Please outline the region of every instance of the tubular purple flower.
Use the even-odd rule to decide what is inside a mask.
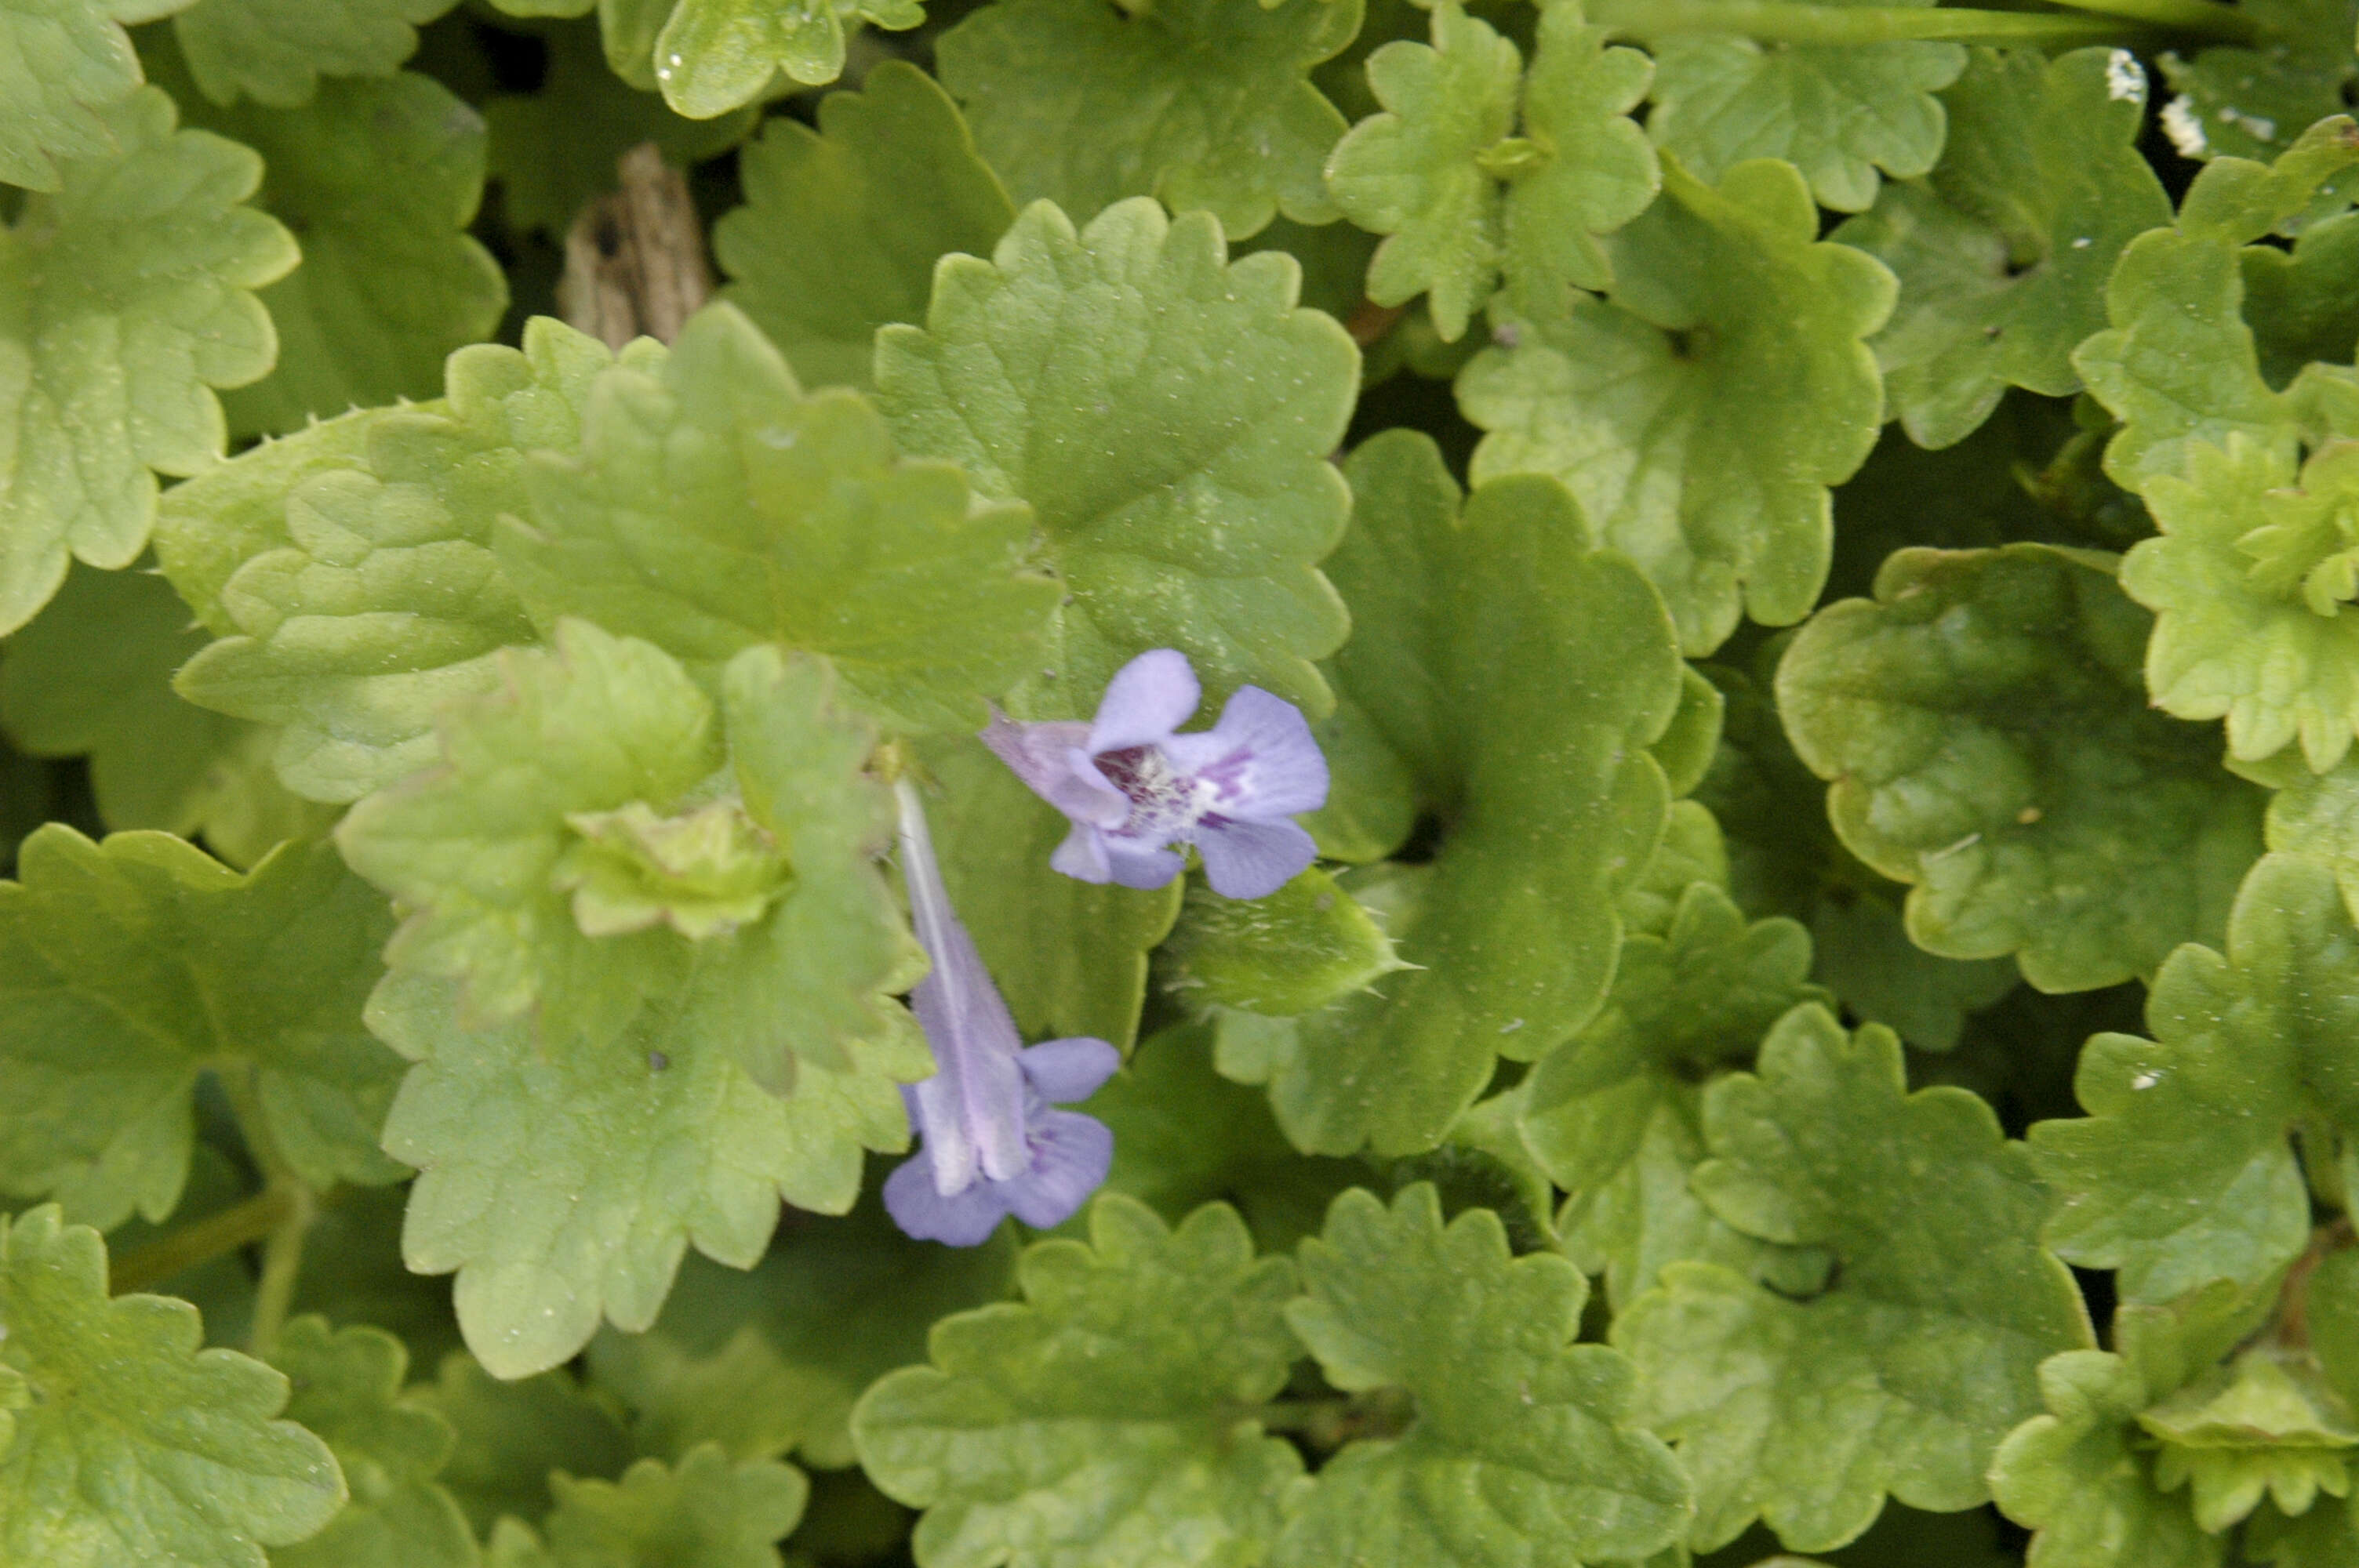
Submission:
[[[902,1091],[920,1148],[888,1177],[882,1195],[889,1215],[909,1236],[962,1247],[984,1241],[1007,1214],[1043,1229],[1062,1222],[1104,1181],[1112,1161],[1113,1133],[1095,1118],[1050,1107],[1085,1099],[1119,1066],[1119,1054],[1103,1040],[1078,1036],[1022,1048],[1015,1022],[946,895],[920,801],[907,780],[896,782],[901,864],[918,938],[931,960],[931,969],[911,994],[912,1006],[934,1055],[936,1075]]]
[[[1110,681],[1093,722],[1017,723],[997,715],[982,738],[1026,784],[1071,819],[1074,827],[1051,858],[1053,869],[1082,881],[1151,889],[1168,883],[1185,865],[1172,844],[1195,844],[1213,891],[1226,897],[1253,900],[1273,892],[1309,865],[1317,854],[1311,837],[1290,817],[1324,806],[1330,783],[1327,766],[1304,717],[1295,706],[1256,687],[1243,687],[1230,698],[1211,731],[1176,733],[1199,705],[1201,688],[1184,654],[1159,648],[1133,659]]]

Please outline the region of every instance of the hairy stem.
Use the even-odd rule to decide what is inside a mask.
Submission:
[[[288,1311],[299,1275],[306,1236],[319,1211],[316,1196],[307,1185],[291,1179],[284,1187],[289,1197],[288,1213],[265,1238],[263,1266],[256,1292],[248,1348],[257,1357],[267,1357]]]
[[[295,1202],[289,1189],[272,1186],[208,1217],[114,1257],[110,1268],[110,1291],[116,1294],[145,1290],[182,1271],[269,1237],[287,1218]]]
[[[1593,10],[1592,18],[1618,35],[1647,39],[1688,34],[1736,34],[1772,43],[1849,45],[1909,40],[2069,44],[2120,41],[2122,26],[2088,16],[2006,11],[1897,6],[1825,6],[1786,0],[1609,0]],[[2125,5],[2178,5],[2193,0],[2119,0]],[[2097,0],[2089,9],[2105,8],[2109,0]]]

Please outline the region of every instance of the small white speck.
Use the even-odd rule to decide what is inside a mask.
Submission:
[[[2144,104],[2147,89],[2147,79],[2143,69],[2129,50],[2115,49],[2109,53],[2105,68],[2106,83],[2109,99],[2117,102],[2126,101]]]
[[[1499,1027],[1497,1033],[1503,1035],[1513,1033],[1524,1026],[1525,1020],[1518,1017]]]
[[[2190,158],[2201,158],[2209,149],[2208,138],[2188,98],[2184,94],[2173,98],[2161,111],[2159,120],[2162,128],[2180,156]]]
[[[2143,1091],[2152,1087],[2160,1081],[2161,1074],[2156,1071],[2149,1070],[2139,1074],[2132,1080],[2131,1087],[2135,1090]]]
[[[799,440],[799,431],[780,427],[766,427],[759,433],[759,438],[765,444],[779,449],[791,449]]]
[[[2221,123],[2233,126],[2240,126],[2255,139],[2266,143],[2276,140],[2277,124],[2273,119],[2245,113],[2232,106],[2223,106],[2217,113],[2216,117]]]
[[[2093,238],[2086,236],[2073,238],[2070,244],[2072,249],[2079,250],[2089,248],[2093,243]]]
[[[669,56],[668,63],[671,67],[676,69],[683,63],[683,57],[675,51]]]

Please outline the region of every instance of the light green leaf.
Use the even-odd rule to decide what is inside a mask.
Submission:
[[[1173,1230],[1138,1202],[1110,1194],[1091,1207],[1089,1241],[1046,1239],[1027,1249],[1019,1268],[1026,1299],[943,1318],[931,1332],[932,1365],[902,1368],[874,1384],[853,1411],[853,1434],[866,1473],[891,1497],[924,1510],[912,1548],[929,1568],[1136,1568],[1248,1563],[1261,1557],[1304,1487],[1295,1449],[1262,1433],[1251,1408],[1277,1395],[1299,1351],[1281,1313],[1295,1292],[1295,1270],[1284,1258],[1256,1259],[1244,1224],[1228,1206],[1208,1204]]]
[[[1225,0],[1169,0],[1131,12],[1082,0],[997,0],[943,35],[938,47],[941,81],[963,103],[983,154],[1022,204],[1046,198],[1082,220],[1127,197],[1156,196],[1176,211],[1209,211],[1233,241],[1256,233],[1278,213],[1306,224],[1332,222],[1337,215],[1321,179],[1321,164],[1345,129],[1343,118],[1308,79],[1311,68],[1343,50],[1359,30],[1362,0],[1280,0],[1277,5],[1234,5]]]
[[[1028,502],[1038,522],[1041,555],[1071,599],[1051,635],[1046,675],[1019,692],[1020,718],[1088,713],[1112,674],[1142,650],[1167,645],[1188,654],[1213,703],[1247,682],[1324,714],[1332,700],[1312,661],[1334,650],[1347,630],[1342,605],[1314,564],[1332,548],[1348,515],[1347,487],[1329,462],[1354,401],[1358,363],[1348,336],[1331,318],[1294,307],[1299,271],[1287,256],[1264,252],[1225,265],[1220,227],[1201,213],[1169,221],[1155,202],[1138,199],[1110,208],[1078,233],[1055,206],[1038,203],[1021,214],[989,262],[953,256],[939,266],[925,327],[890,326],[877,337],[876,386],[901,447],[962,465],[986,498]],[[1348,5],[1294,0],[1276,15]]]
[[[1272,1560],[1282,1568],[1362,1561],[1568,1568],[1604,1559],[1644,1558],[1679,1540],[1694,1511],[1690,1486],[1659,1439],[1635,1425],[1636,1379],[1626,1358],[1603,1346],[1574,1345],[1588,1289],[1578,1270],[1549,1253],[1513,1259],[1496,1216],[1481,1208],[1463,1213],[1445,1229],[1434,1189],[1408,1187],[1388,1208],[1362,1189],[1336,1200],[1323,1235],[1300,1247],[1306,1295],[1286,1315],[1336,1386],[1349,1392],[1398,1387],[1415,1399],[1417,1417],[1400,1439],[1353,1442],[1329,1463]]]
[[[614,188],[618,158],[642,142],[653,140],[672,166],[686,168],[727,151],[752,134],[761,116],[758,106],[748,104],[711,119],[690,120],[672,112],[659,94],[623,80],[607,67],[594,22],[537,30],[547,51],[547,71],[535,92],[493,96],[483,107],[488,135],[488,172],[501,186],[502,212],[509,224],[561,237],[586,204]],[[572,8],[575,14],[592,8],[586,0]]]
[[[842,1218],[799,1215],[749,1274],[690,1257],[658,1323],[644,1335],[603,1330],[588,1351],[592,1378],[635,1411],[634,1437],[643,1450],[676,1458],[701,1443],[717,1442],[734,1458],[779,1458],[795,1449],[812,1465],[835,1467],[855,1463],[848,1421],[854,1402],[872,1382],[897,1368],[924,1359],[928,1329],[940,1318],[1007,1298],[1014,1285],[1016,1244],[1006,1227],[979,1248],[951,1248],[909,1239],[894,1226],[873,1197]]]
[[[539,1044],[525,1025],[467,1030],[447,983],[396,977],[370,1004],[371,1026],[415,1063],[386,1124],[386,1145],[420,1169],[403,1236],[406,1260],[419,1273],[458,1272],[454,1303],[471,1350],[497,1377],[520,1377],[555,1366],[580,1351],[603,1318],[632,1333],[655,1322],[688,1244],[734,1268],[751,1268],[763,1255],[777,1222],[779,1199],[822,1213],[849,1210],[859,1190],[863,1150],[905,1148],[908,1131],[896,1081],[925,1076],[931,1064],[915,1034],[854,1049],[848,1071],[806,1065],[790,1098],[768,1094],[709,1039],[681,1026],[682,1009],[649,1002],[619,1038]]]
[[[614,1481],[554,1476],[557,1507],[542,1526],[546,1544],[511,1519],[495,1530],[488,1561],[494,1568],[776,1568],[781,1560],[775,1547],[802,1516],[810,1486],[800,1471],[771,1460],[733,1461],[715,1444],[692,1450],[676,1467],[652,1458],[639,1460]]]
[[[610,63],[634,86],[659,88],[673,111],[690,119],[712,119],[763,97],[780,75],[797,85],[815,86],[835,81],[845,67],[847,38],[863,22],[890,30],[908,30],[925,20],[921,0],[599,0]],[[644,25],[660,20],[651,48],[639,41]],[[617,26],[617,14],[635,10],[637,25]]]
[[[1152,891],[1088,883],[1052,871],[1049,860],[1072,824],[1032,792],[980,743],[963,737],[940,739],[919,747],[919,756],[938,787],[926,801],[947,888],[1025,1037],[1035,1040],[1086,1035],[1103,1039],[1125,1051],[1136,1038],[1146,995],[1149,954],[1171,931],[1185,892],[1180,881]]]
[[[1060,596],[1055,582],[1023,570],[1033,519],[1022,504],[974,505],[966,477],[950,463],[898,458],[886,423],[862,395],[842,389],[804,396],[780,355],[741,312],[723,303],[693,318],[662,362],[607,370],[589,391],[578,458],[538,457],[525,470],[532,523],[506,519],[495,530],[497,557],[543,629],[578,614],[618,633],[643,637],[701,670],[760,643],[828,654],[854,703],[898,730],[975,732],[989,720],[988,702],[1037,665],[1040,634]]]
[[[549,1487],[552,1471],[578,1477],[619,1477],[633,1454],[621,1422],[607,1404],[581,1390],[571,1370],[561,1368],[515,1380],[495,1379],[472,1357],[457,1351],[443,1359],[436,1382],[416,1386],[410,1398],[440,1415],[456,1435],[448,1461],[440,1474],[440,1484],[457,1498],[478,1535],[489,1530],[502,1514],[538,1521],[555,1506]]]
[[[279,360],[271,374],[223,399],[233,428],[241,432],[299,430],[311,418],[437,393],[448,353],[491,335],[508,302],[507,284],[498,264],[468,232],[483,192],[486,140],[483,120],[432,78],[402,71],[388,78],[334,81],[301,109],[215,108],[188,94],[190,123],[249,146],[265,157],[266,175],[257,203],[301,235],[302,265],[260,295],[279,336]],[[181,71],[158,61],[167,84]]]
[[[862,92],[831,93],[820,105],[818,132],[786,115],[774,118],[739,159],[745,205],[725,215],[713,228],[713,247],[721,266],[735,280],[724,295],[763,329],[806,384],[869,386],[877,328],[924,320],[936,261],[950,252],[988,255],[1014,220],[1014,210],[997,178],[983,162],[955,106],[932,79],[903,61],[885,61],[864,78]]]
[[[2147,232],[2125,249],[2106,288],[2108,330],[2088,339],[2073,352],[2073,363],[2090,390],[2123,424],[2104,453],[2105,472],[2125,488],[2141,489],[2147,475],[2183,472],[2193,444],[2224,447],[2234,432],[2287,457],[2321,423],[2321,403],[2349,402],[2348,372],[2321,366],[2280,393],[2261,378],[2251,331],[2243,318],[2242,248],[2302,211],[2326,179],[2359,160],[2359,132],[2346,117],[2316,124],[2272,167],[2227,157],[2208,163],[2186,193],[2177,225]]]
[[[1428,290],[1434,323],[1444,340],[1455,341],[1506,276],[1520,309],[1532,314],[1560,312],[1571,304],[1571,290],[1604,288],[1612,270],[1595,237],[1626,223],[1651,201],[1660,179],[1653,152],[1626,113],[1643,98],[1652,67],[1636,49],[1603,48],[1605,29],[1586,26],[1574,4],[1546,7],[1528,82],[1516,45],[1447,0],[1433,10],[1431,44],[1390,42],[1369,58],[1369,81],[1385,110],[1356,125],[1329,157],[1328,180],[1337,203],[1356,225],[1388,236],[1369,268],[1368,297],[1393,306]]]
[[[0,1054],[12,1091],[0,1105],[0,1187],[58,1198],[73,1216],[110,1227],[136,1211],[159,1221],[177,1206],[190,1159],[197,1078],[208,1068],[249,1081],[265,1126],[252,1129],[311,1184],[390,1182],[402,1173],[375,1146],[401,1064],[360,1029],[358,1010],[381,971],[377,957],[391,924],[383,903],[321,844],[283,846],[247,876],[234,873],[188,844],[158,832],[124,833],[95,844],[61,824],[48,825],[19,847],[16,882],[0,883]]]
[[[2257,32],[2250,45],[2201,49],[2186,59],[2172,51],[2160,57],[2164,73],[2180,96],[2163,111],[2162,124],[2180,156],[2201,159],[2223,155],[2263,159],[2279,154],[2317,120],[2347,112],[2347,91],[2359,67],[2353,42],[2359,12],[2349,0],[2240,0],[2235,12]]]
[[[1668,795],[1660,769],[1645,751],[1672,722],[1682,682],[1661,603],[1625,558],[1588,549],[1577,507],[1554,481],[1527,475],[1478,490],[1461,518],[1430,440],[1404,433],[1369,442],[1346,465],[1364,505],[1333,566],[1359,627],[1337,665],[1337,681],[1426,777],[1419,795],[1447,826],[1432,864],[1413,874],[1419,886],[1384,923],[1409,969],[1299,1022],[1277,1053],[1254,1066],[1223,1062],[1255,1081],[1266,1077],[1281,1124],[1305,1152],[1407,1153],[1432,1147],[1492,1078],[1496,1055],[1532,1060],[1581,1029],[1603,1000],[1622,935],[1614,896],[1639,873],[1662,830]],[[1380,499],[1398,481],[1414,502],[1386,506]],[[1401,667],[1415,678],[1379,678]]]
[[[199,86],[216,104],[233,104],[243,95],[274,107],[293,107],[310,102],[323,76],[389,76],[417,49],[417,27],[449,11],[456,0],[196,0],[173,17],[173,30]],[[150,16],[166,7],[149,3]]]
[[[324,1318],[305,1315],[286,1323],[270,1351],[269,1360],[291,1380],[295,1391],[286,1414],[326,1441],[346,1478],[352,1498],[322,1531],[298,1545],[272,1552],[272,1568],[476,1568],[481,1557],[467,1520],[450,1494],[433,1480],[451,1454],[455,1433],[441,1415],[399,1393],[408,1357],[400,1341],[380,1329],[357,1325],[332,1331]]]
[[[2118,1269],[2124,1300],[2160,1302],[2215,1278],[2255,1281],[2299,1254],[2310,1238],[2309,1192],[2289,1140],[2309,1118],[2321,1130],[2359,1127],[2359,1102],[2347,1087],[2349,1043],[2359,1011],[2359,940],[2327,869],[2282,853],[2257,864],[2240,891],[2223,954],[2190,945],[2175,953],[2155,981],[2147,1013],[2155,1040],[2101,1033],[2085,1048],[2074,1089],[2089,1118],[2040,1123],[2032,1141],[2044,1175],[2063,1197],[2048,1234],[2060,1254],[2087,1266]]]
[[[493,689],[499,648],[536,641],[538,634],[489,547],[495,517],[525,510],[525,452],[575,448],[590,387],[614,359],[598,341],[545,318],[527,325],[523,351],[483,344],[453,354],[446,369],[449,396],[434,405],[357,415],[243,455],[212,477],[213,493],[176,509],[159,549],[167,574],[202,613],[212,592],[224,637],[193,659],[175,683],[183,696],[220,711],[285,727],[275,759],[288,786],[311,798],[349,802],[435,761],[434,717],[451,701]],[[662,351],[650,341],[632,355]]]
[[[2136,145],[2147,93],[2144,70],[2127,50],[2089,49],[2049,61],[2034,51],[1973,50],[1967,71],[1943,96],[1951,119],[1948,152],[1928,180],[1886,184],[1871,211],[1843,225],[1834,237],[1885,260],[1901,280],[1899,307],[1874,345],[1886,376],[1888,398],[1912,439],[1930,449],[1951,446],[1982,425],[2009,384],[2060,397],[2080,390],[2070,355],[2081,341],[2105,326],[2104,288],[2121,250],[2141,232],[2171,222],[2169,199]]]
[[[191,474],[219,460],[226,427],[214,388],[248,383],[269,370],[277,347],[268,315],[252,293],[296,265],[296,243],[277,222],[242,204],[260,183],[262,161],[250,151],[199,131],[177,130],[171,99],[147,88],[102,111],[110,148],[61,161],[58,192],[27,196],[11,226],[0,230],[0,632],[21,626],[59,587],[70,554],[105,568],[126,566],[144,549],[156,510],[156,471]]]
[[[2284,785],[2271,795],[2265,821],[2266,843],[2269,849],[2291,852],[2328,867],[2335,876],[2348,909],[2359,919],[2359,762],[2349,758],[2326,773],[2315,774],[2292,759],[2282,755],[2265,769],[2254,770],[2269,784]]]
[[[1966,51],[1956,44],[1914,40],[1831,45],[1767,43],[1728,36],[1668,36],[1658,41],[1650,133],[1658,144],[1709,181],[1752,157],[1781,158],[1799,168],[1819,203],[1838,211],[1864,211],[1877,198],[1878,170],[1900,179],[1924,176],[1942,156],[1946,119],[1942,102],[1933,95],[1957,80],[1966,63]]]
[[[264,1548],[299,1541],[321,1529],[346,1499],[344,1482],[326,1444],[290,1421],[274,1419],[288,1402],[288,1379],[276,1370],[233,1351],[201,1350],[199,1314],[185,1303],[141,1293],[108,1300],[105,1249],[94,1230],[63,1224],[55,1206],[0,1221],[0,1559],[49,1568],[108,1568],[133,1562],[151,1568],[264,1568]]]
[[[1941,1087],[1907,1095],[1899,1043],[1877,1025],[1848,1036],[1822,1009],[1791,1012],[1764,1043],[1758,1072],[1723,1078],[1705,1092],[1705,1127],[1714,1158],[1694,1173],[1694,1189],[1722,1219],[1768,1242],[1830,1249],[1835,1271],[1817,1293],[1786,1294],[1713,1263],[1678,1262],[1616,1322],[1614,1339],[1637,1360],[1647,1394],[1647,1423],[1676,1443],[1701,1498],[1693,1544],[1706,1549],[1730,1541],[1757,1514],[1795,1551],[1832,1550],[1866,1530],[1889,1493],[1908,1506],[1939,1511],[1970,1508],[1987,1498],[1984,1473],[1998,1439],[2037,1408],[2036,1368],[2050,1353],[2089,1346],[2093,1335],[2069,1271],[2036,1238],[2049,1202],[2021,1146],[2006,1142],[1988,1105],[1967,1091]]]
[[[54,158],[100,158],[114,149],[114,135],[98,111],[129,95],[142,81],[136,56],[120,22],[143,18],[150,8],[141,0],[7,0],[0,5],[0,182],[39,190],[57,190],[61,174]]]
[[[2038,1377],[2048,1412],[2029,1418],[2000,1444],[1991,1466],[1991,1489],[2007,1517],[2036,1530],[2027,1561],[2030,1568],[2215,1568],[2223,1560],[2225,1541],[2197,1528],[2183,1497],[2166,1496],[2154,1486],[2151,1464],[2133,1421],[2152,1397],[2136,1367],[2121,1356],[2090,1349],[2062,1352],[2041,1365]]]
[[[864,772],[874,737],[833,708],[825,665],[761,646],[733,659],[721,680],[729,745],[723,756],[721,714],[677,665],[651,645],[570,621],[558,627],[556,651],[504,654],[501,690],[451,710],[443,720],[444,764],[357,805],[338,830],[345,858],[413,912],[386,950],[396,972],[464,980],[463,1016],[470,1025],[534,1015],[534,1028],[553,1051],[603,1048],[646,1003],[677,1009],[666,1025],[734,1058],[760,1081],[784,1093],[798,1062],[844,1072],[852,1046],[899,1040],[911,1025],[889,994],[908,985],[913,948],[874,863],[888,810],[881,786]]]
[[[1305,871],[1275,892],[1256,900],[1227,900],[1191,881],[1179,924],[1161,950],[1167,968],[1160,984],[1192,1012],[1221,1006],[1278,1017],[1309,1013],[1404,968],[1383,929],[1334,879],[1314,867]]]
[[[2015,954],[2027,980],[2045,990],[2089,989],[2151,971],[2176,945],[2218,933],[2238,878],[2257,852],[2258,794],[2217,766],[2217,739],[2149,710],[2137,670],[2148,619],[2113,583],[2109,557],[2023,544],[1984,552],[1898,551],[1879,573],[1875,600],[1849,600],[1823,610],[1795,640],[1778,669],[1778,705],[1800,758],[1831,784],[1828,810],[1845,846],[1880,873],[1913,883],[1905,912],[1909,937],[1931,952],[1964,959]]]
[[[1831,536],[1829,486],[1850,476],[1869,453],[1882,419],[1882,392],[1873,355],[1861,340],[1882,326],[1895,301],[1895,281],[1880,263],[1848,246],[1817,241],[1817,212],[1792,166],[1766,160],[1737,166],[1715,189],[1666,163],[1662,198],[1609,243],[1617,281],[1612,304],[1582,295],[1563,312],[1501,321],[1496,345],[1479,353],[1459,376],[1457,395],[1467,418],[1487,431],[1472,464],[1475,482],[1516,471],[1551,473],[1579,497],[1597,539],[1632,556],[1666,596],[1690,655],[1707,654],[1727,637],[1743,613],[1774,625],[1805,615],[1826,579]]]

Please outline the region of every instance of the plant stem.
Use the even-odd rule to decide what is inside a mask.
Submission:
[[[2091,17],[2006,11],[1899,6],[1829,6],[1782,0],[1609,0],[1593,10],[1592,18],[1617,35],[1647,39],[1697,33],[1739,34],[1772,43],[1849,45],[1908,40],[2075,44],[2119,41],[2122,27]],[[2197,0],[2117,0],[2124,6],[2160,5],[2175,11]],[[2209,16],[2210,7],[2201,30],[2214,31],[2218,23]],[[2107,8],[2114,0],[2093,0],[2088,9]]]
[[[249,1338],[249,1352],[259,1357],[267,1357],[287,1315],[299,1271],[305,1238],[319,1211],[316,1196],[307,1185],[290,1179],[283,1189],[290,1198],[287,1214],[265,1238],[263,1267],[257,1289]]]
[[[294,1201],[288,1189],[272,1186],[208,1217],[114,1257],[110,1267],[110,1291],[117,1294],[144,1290],[190,1268],[268,1237],[287,1218]]]
[[[2199,33],[2230,42],[2251,43],[2258,38],[2258,29],[2248,16],[2215,0],[2052,0],[2057,5],[2078,11],[2125,19],[2178,31]]]

